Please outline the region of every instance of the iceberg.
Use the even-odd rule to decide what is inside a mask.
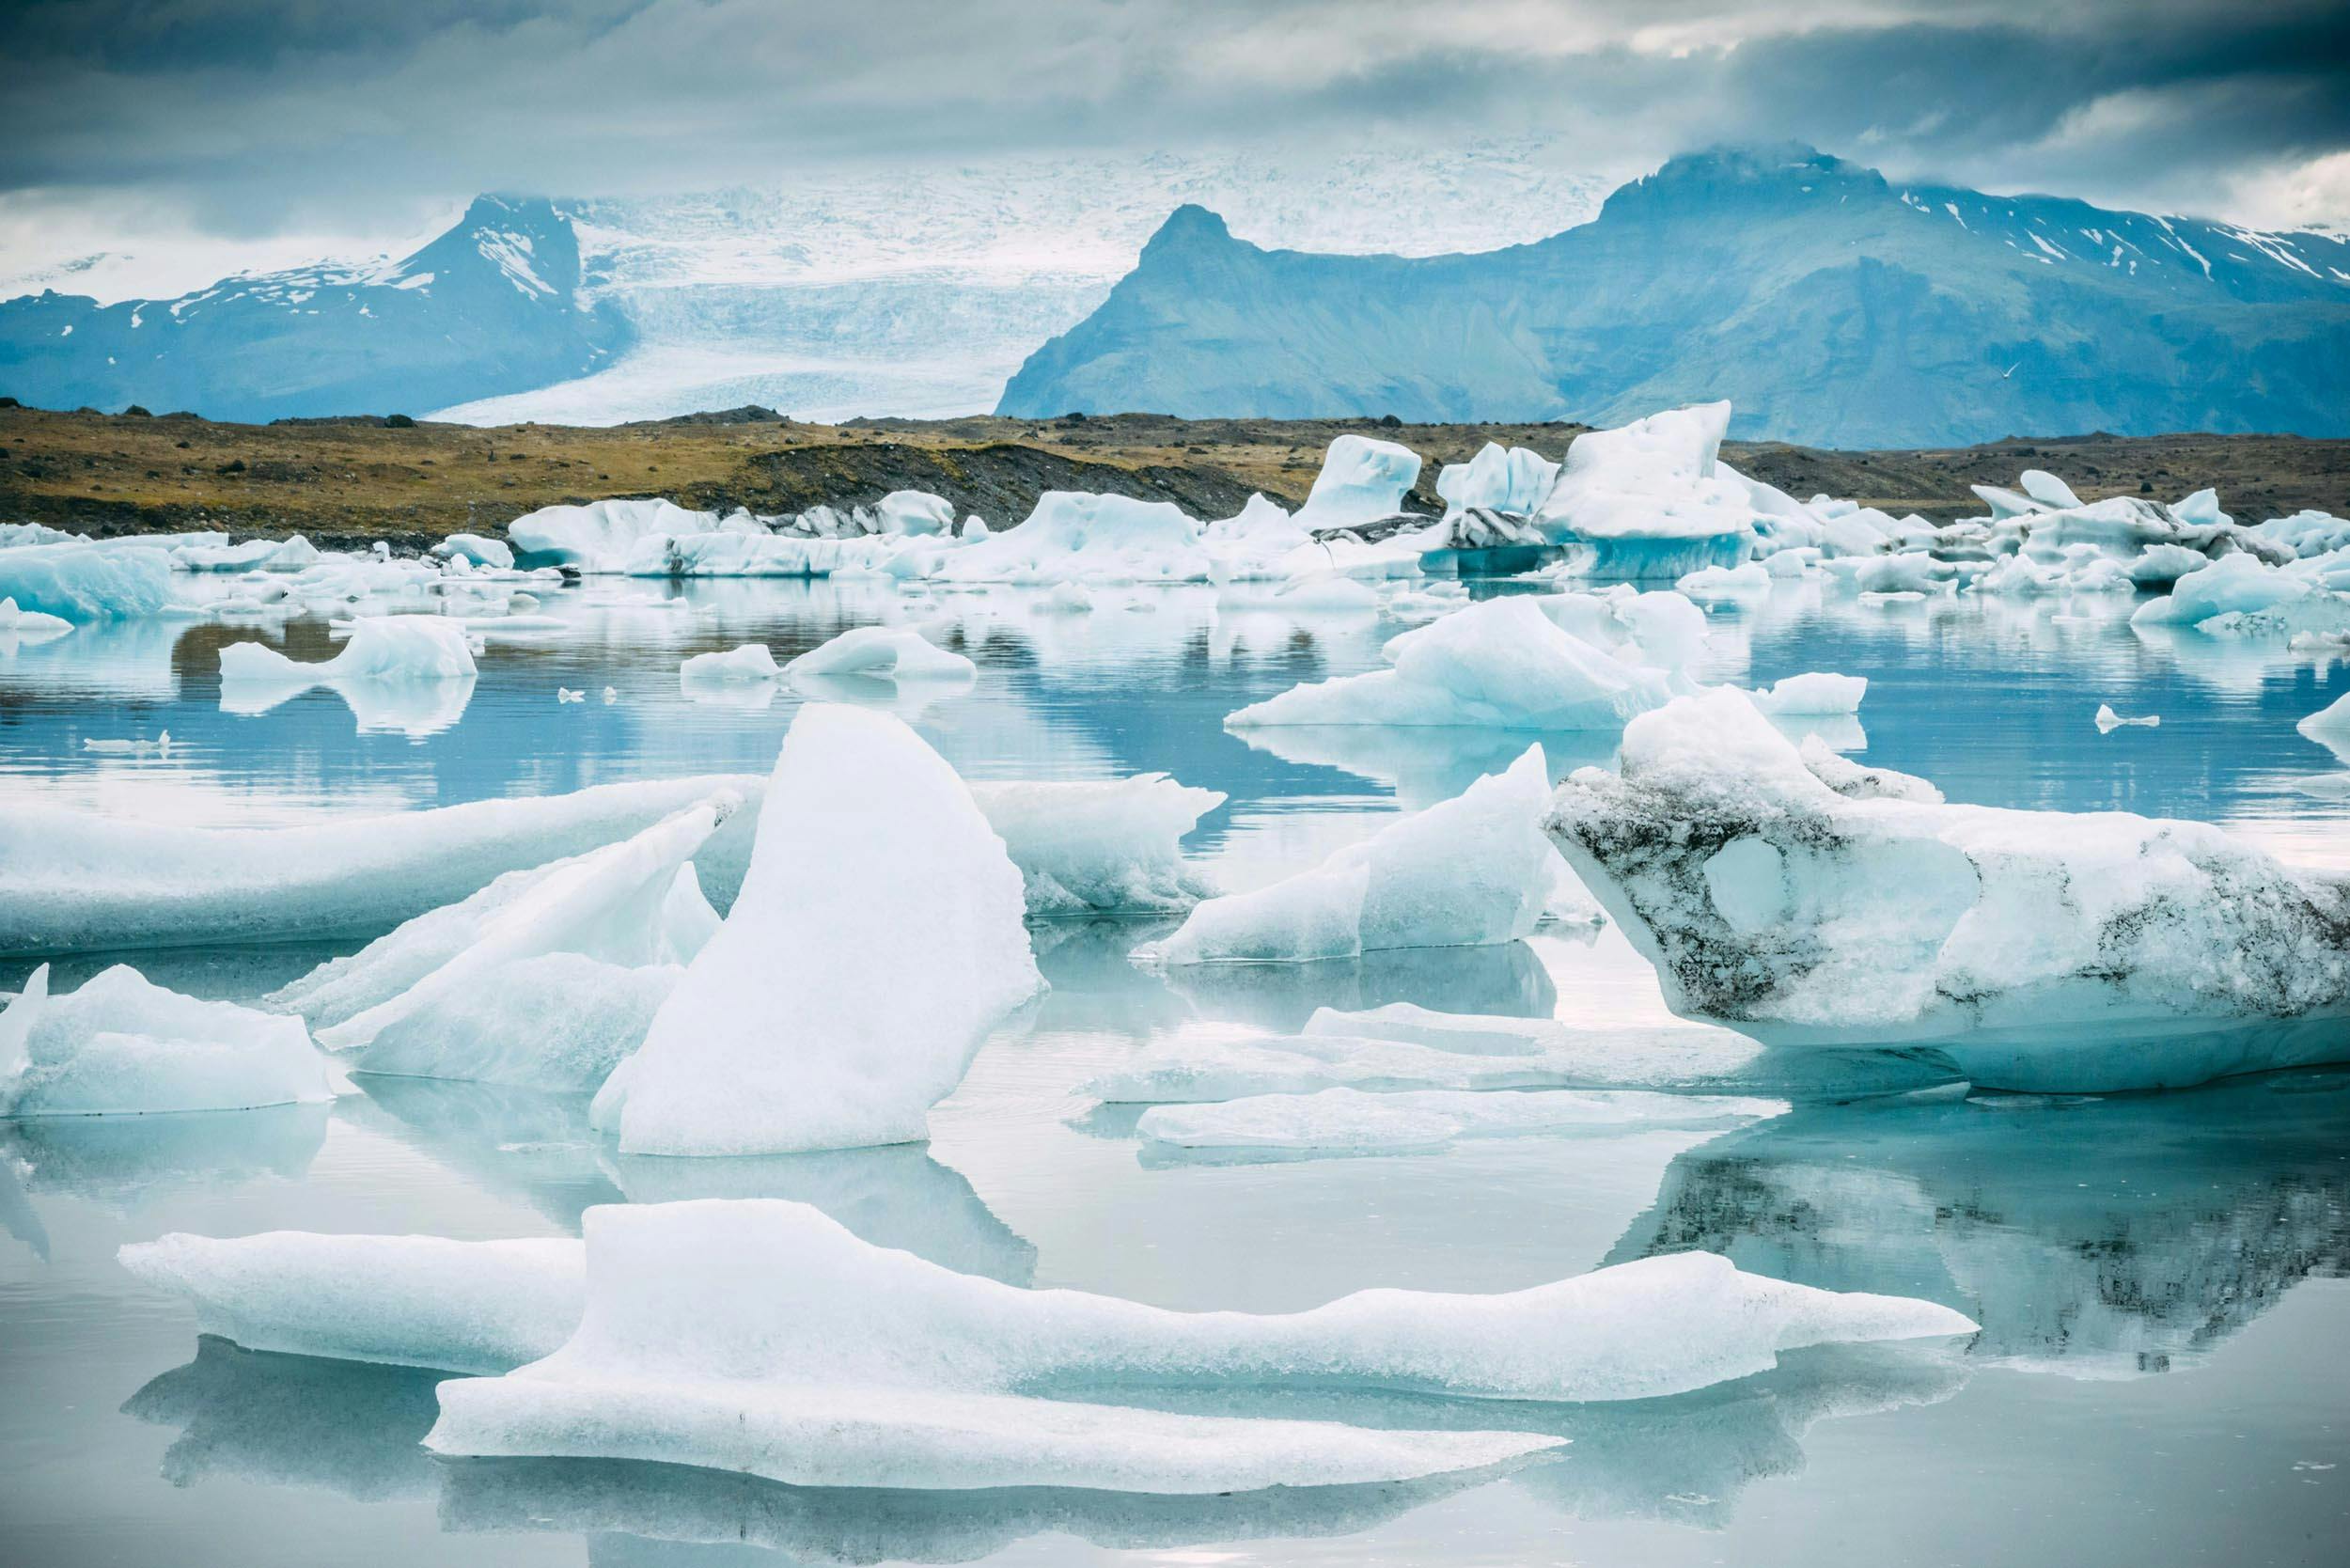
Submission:
[[[1302,962],[1395,948],[1472,946],[1517,940],[1532,933],[1551,891],[1554,861],[1538,825],[1547,793],[1548,776],[1542,748],[1536,745],[1502,773],[1482,778],[1455,799],[1389,824],[1363,842],[1342,850],[1319,867],[1249,892],[1210,900],[1195,908],[1178,931],[1137,950],[1136,956],[1173,965],[1220,962]]]
[[[321,1104],[333,1098],[323,1063],[301,1023],[226,1003],[198,1000],[152,984],[129,965],[108,967],[69,996],[50,996],[47,964],[41,964],[0,1016],[0,1119],[230,1110],[297,1104]]]
[[[1735,567],[1707,566],[1679,577],[1674,584],[1675,590],[1693,599],[1734,598],[1768,592],[1776,576],[1787,570],[1782,568],[1776,572],[1762,560],[1750,560]],[[1795,552],[1778,552],[1769,558],[1774,561],[1784,558],[1794,562],[1799,570],[1803,561]]]
[[[60,616],[21,608],[14,598],[0,598],[0,638],[39,641],[68,634],[73,629],[73,622]]]
[[[0,597],[13,601],[23,612],[39,613],[76,623],[149,617],[164,610],[170,596],[171,566],[164,552],[122,544],[72,541],[60,542],[28,543],[0,548]]]
[[[1296,526],[1308,530],[1356,527],[1402,513],[1404,498],[1418,478],[1422,464],[1419,456],[1399,444],[1351,433],[1339,435],[1331,442],[1306,502],[1294,518]]]
[[[357,681],[385,682],[470,680],[478,673],[462,623],[435,614],[360,617],[352,622],[350,638],[337,655],[321,663],[298,663],[259,642],[232,642],[220,650],[223,686],[298,682],[306,684]]]
[[[187,1297],[196,1308],[198,1329],[252,1350],[474,1373],[498,1373],[555,1353],[578,1327],[584,1296],[584,1263],[579,1242],[570,1238],[459,1241],[421,1235],[333,1235],[280,1231],[227,1240],[176,1233],[119,1248],[121,1265],[143,1283]]]
[[[1031,917],[1101,913],[1167,913],[1188,909],[1213,891],[1200,873],[1183,861],[1180,840],[1227,798],[1217,792],[1184,786],[1162,773],[1098,782],[1008,782],[971,784],[969,792],[1024,877],[1026,910]]]
[[[2112,813],[2077,814],[1958,806],[1849,776],[1832,783],[1736,691],[1683,698],[1626,727],[1620,775],[1580,769],[1560,787],[1547,825],[1569,862],[1653,963],[1675,1010],[1735,1022],[1772,1043],[1931,1046],[1979,1086],[2029,1090],[2170,1088],[2236,1072],[2342,1058],[2350,1049],[2350,877],[2293,870],[2211,825]]]
[[[320,1043],[337,1050],[368,1045],[386,1030],[470,994],[494,990],[514,962],[570,952],[625,966],[684,964],[706,945],[717,918],[703,901],[690,861],[739,806],[738,796],[723,792],[599,851],[502,877],[468,900],[411,920],[356,954],[333,961],[273,996],[272,1004],[302,1012],[318,1024]]]
[[[1617,430],[1586,431],[1573,441],[1551,491],[1535,512],[1535,520],[1553,540],[1577,550],[1580,570],[1618,576],[1677,578],[1708,566],[1733,567],[1747,559],[1758,535],[1758,513],[1743,478],[1723,472],[1717,457],[1732,408],[1721,400],[1653,414]]]
[[[708,652],[688,657],[680,665],[679,677],[682,687],[709,682],[721,683],[764,682],[775,680],[781,671],[765,643],[743,644],[729,651]]]
[[[1562,730],[1614,728],[1632,715],[1661,705],[1673,691],[1671,670],[1622,658],[1563,627],[1538,599],[1516,595],[1473,605],[1392,638],[1384,650],[1392,667],[1299,685],[1228,716],[1229,729],[1318,725],[1376,725]],[[1700,638],[1703,615],[1677,594],[1668,596],[1698,615]]]
[[[1318,1010],[1298,1035],[1241,1038],[1180,1036],[1154,1043],[1120,1066],[1086,1083],[1083,1091],[1109,1104],[1190,1104],[1269,1095],[1310,1095],[1335,1087],[1378,1092],[1632,1088],[1683,1091],[1742,1084],[1763,1055],[1756,1042],[1727,1029],[1684,1022],[1657,1026],[1577,1026],[1554,1020],[1441,1013],[1401,1003],[1366,1011]]]
[[[469,897],[501,875],[603,847],[730,788],[755,801],[761,780],[735,775],[603,785],[549,797],[486,800],[415,811],[345,817],[280,828],[210,828],[22,804],[0,813],[0,953],[49,953],[147,947],[311,940],[380,933],[407,919]],[[721,903],[731,898],[747,851],[753,815],[744,811],[703,848],[702,883]]]
[[[458,533],[447,536],[431,549],[433,557],[450,561],[462,559],[476,567],[487,567],[501,571],[512,571],[515,558],[512,549],[504,541],[469,533]]]
[[[585,1300],[576,1333],[555,1353],[501,1377],[445,1383],[429,1449],[454,1455],[628,1458],[739,1471],[795,1484],[965,1489],[1043,1484],[1139,1492],[1194,1492],[1358,1482],[1491,1465],[1558,1445],[1548,1435],[1375,1431],[1327,1423],[1183,1416],[1064,1397],[1135,1382],[1258,1388],[1352,1384],[1452,1398],[1561,1401],[1645,1400],[1769,1370],[1780,1352],[1822,1343],[1952,1337],[1975,1326],[1950,1309],[1901,1297],[1831,1293],[1747,1276],[1712,1254],[1655,1258],[1517,1293],[1473,1296],[1381,1289],[1295,1313],[1177,1312],[1075,1291],[1024,1291],[870,1246],[808,1206],[772,1200],[594,1207],[584,1215]]]
[[[1753,707],[1773,718],[1796,718],[1856,714],[1868,687],[1867,678],[1820,672],[1785,677],[1771,686],[1752,693]]]
[[[640,1043],[683,970],[672,964],[626,966],[572,952],[555,952],[500,964],[478,984],[456,991],[389,1024],[350,1058],[352,1072],[378,1075],[454,1079],[514,1085],[555,1092],[593,1093]]]
[[[506,530],[512,550],[523,556],[596,574],[626,572],[640,551],[665,555],[670,539],[716,531],[716,514],[689,511],[665,499],[610,499],[588,505],[561,505],[543,508],[514,520]]]
[[[2094,725],[2101,734],[2111,732],[2115,729],[2129,727],[2158,728],[2161,722],[2159,715],[2125,716],[2119,713],[2108,704],[2100,704],[2093,717]]]
[[[2340,737],[2350,739],[2350,692],[2346,692],[2324,709],[2305,716],[2296,723],[2296,731],[2309,738]]]
[[[1141,501],[1119,494],[1053,491],[1042,494],[1029,516],[1018,525],[963,547],[938,563],[934,575],[946,581],[1056,584],[1065,581],[1094,583],[1137,583],[1209,581],[1214,573],[1200,525],[1169,502]]]
[[[1434,487],[1448,508],[1448,517],[1476,510],[1517,516],[1531,514],[1543,503],[1555,484],[1560,465],[1528,447],[1508,447],[1489,441],[1467,463],[1444,465]]]
[[[782,669],[787,680],[798,681],[812,677],[873,676],[899,682],[931,681],[967,682],[976,676],[976,666],[970,659],[930,642],[912,628],[898,626],[866,626],[848,630],[790,661]]]
[[[597,1099],[597,1124],[617,1129],[623,1153],[746,1154],[856,1147],[923,1139],[928,1108],[957,1087],[989,1028],[1042,986],[1025,933],[1023,878],[961,778],[901,720],[837,704],[808,704],[796,714],[770,779],[741,894],[656,1016],[643,1047],[616,1072]]]
[[[1145,1111],[1136,1127],[1147,1140],[1190,1149],[1380,1153],[1436,1150],[1465,1137],[1729,1129],[1787,1112],[1787,1102],[1750,1097],[1628,1090],[1548,1090],[1519,1092],[1482,1092],[1441,1090],[1372,1092],[1340,1087],[1301,1094],[1268,1094],[1204,1104],[1157,1105]]]

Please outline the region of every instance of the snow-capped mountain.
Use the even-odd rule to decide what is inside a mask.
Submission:
[[[652,199],[560,201],[581,239],[587,294],[629,321],[635,344],[627,356],[594,377],[450,408],[443,416],[481,423],[519,420],[606,423],[756,401],[807,418],[965,414],[989,408],[1027,353],[1097,307],[1170,209],[1190,200],[1217,204],[1241,233],[1268,244],[1404,255],[1488,248],[1531,240],[1590,217],[1611,182],[1592,173],[1554,166],[1543,143],[1482,144],[1444,152],[1368,150],[1311,161],[1239,156],[1004,162],[929,172],[843,172],[765,191],[738,190]]]
[[[213,417],[254,420],[320,414],[423,412],[453,401],[512,391],[590,373],[628,342],[625,325],[582,295],[579,251],[572,223],[544,200],[483,196],[448,231],[403,259],[353,267],[318,266],[235,276],[172,300],[132,299],[111,304],[50,290],[0,303],[0,388],[36,406],[191,409]]]
[[[1597,219],[1538,243],[1483,254],[1402,259],[1268,250],[1244,241],[1204,206],[1177,211],[1097,312],[1030,357],[1008,387],[1000,410],[1027,416],[1078,411],[1278,416],[1397,415],[1409,420],[1576,418],[1607,425],[1684,401],[1730,397],[1738,408],[1733,434],[1849,447],[1975,442],[2012,433],[2210,430],[2350,434],[2350,242],[2330,234],[2274,234],[2204,221],[2104,211],[2075,200],[1891,184],[1875,172],[1804,149],[1723,150],[1679,158],[1610,196]]]

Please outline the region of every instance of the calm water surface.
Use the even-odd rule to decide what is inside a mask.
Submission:
[[[2350,1074],[2274,1074],[2176,1094],[1809,1107],[1734,1135],[1472,1143],[1437,1155],[1230,1165],[1141,1156],[1128,1117],[1095,1112],[1078,1084],[1171,1032],[1293,1028],[1317,1006],[1386,1002],[1583,1019],[1662,1016],[1655,981],[1617,933],[1316,965],[1148,974],[1124,959],[1151,924],[1068,923],[1035,930],[1051,996],[989,1045],[923,1146],[755,1161],[623,1160],[586,1128],[584,1101],[475,1086],[378,1079],[329,1108],[0,1127],[0,1560],[36,1564],[1039,1562],[2340,1563],[2350,1545]],[[1515,1289],[1652,1253],[1704,1247],[1772,1277],[1942,1299],[1983,1325],[1967,1346],[1805,1353],[1770,1374],[1675,1400],[1612,1405],[1498,1405],[1365,1394],[1193,1397],[1183,1408],[1555,1433],[1574,1439],[1559,1456],[1499,1478],[1197,1499],[1036,1491],[921,1495],[805,1490],[659,1466],[438,1461],[421,1450],[438,1374],[259,1355],[196,1337],[186,1308],[134,1285],[114,1249],[170,1231],[422,1231],[466,1238],[575,1232],[588,1204],[765,1194],[814,1201],[866,1236],[969,1271],[1190,1308],[1296,1309],[1373,1284],[1479,1292]],[[613,583],[548,597],[566,633],[494,644],[471,692],[384,708],[318,690],[255,715],[221,711],[217,646],[251,632],[162,621],[0,651],[0,810],[29,800],[201,823],[274,823],[714,770],[767,770],[797,702],[701,706],[679,693],[680,658],[753,639],[786,657],[846,627],[909,612],[980,663],[977,686],[925,701],[870,687],[972,778],[1091,778],[1160,769],[1230,795],[1191,843],[1230,886],[1260,885],[1463,787],[1538,737],[1349,731],[1228,735],[1224,714],[1296,682],[1371,667],[1398,624],[1366,615],[1298,618],[1189,588],[1104,592],[1091,615],[1047,615],[1022,590],[910,596],[881,586],[719,583],[686,589],[687,611],[624,603],[666,590]],[[2350,678],[2285,650],[2133,635],[2124,605],[1856,604],[1797,585],[1716,619],[1711,677],[1760,683],[1810,668],[1870,676],[1861,727],[1829,737],[1866,760],[1932,776],[1953,800],[2075,810],[2114,808],[2220,822],[2300,862],[2350,868],[2350,767],[2292,729]],[[285,948],[128,954],[156,980],[204,994],[250,998],[337,950]],[[1609,760],[1609,736],[1541,736],[1555,772]],[[100,758],[81,743],[167,730],[168,759]],[[2090,719],[2099,701],[2165,721],[2100,737]],[[327,652],[323,624],[296,624],[290,651]],[[59,962],[69,985],[108,960]]]

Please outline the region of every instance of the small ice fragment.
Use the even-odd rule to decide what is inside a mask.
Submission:
[[[2157,728],[2161,722],[2159,715],[2128,716],[2120,715],[2109,704],[2101,704],[2096,711],[2094,717],[2095,726],[2101,734],[2124,727]]]

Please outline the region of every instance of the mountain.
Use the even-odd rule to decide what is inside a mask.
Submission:
[[[1555,149],[1531,139],[1481,141],[1442,151],[1374,146],[1314,157],[1230,153],[1058,159],[997,159],[943,170],[822,169],[773,188],[557,201],[579,232],[587,293],[629,322],[634,344],[626,358],[600,374],[440,411],[455,421],[608,423],[759,402],[806,419],[837,420],[866,415],[925,417],[983,412],[1033,348],[1099,306],[1171,207],[1186,201],[1215,204],[1239,232],[1264,243],[1339,251],[1482,248],[1539,238],[1594,213],[1611,182],[1556,164]]]
[[[1482,253],[1409,258],[1268,250],[1234,238],[1217,215],[1197,205],[1177,209],[1094,314],[1035,352],[1008,384],[997,412],[1030,418],[1073,411],[1275,417],[1394,415],[1414,422],[1568,418],[1606,425],[1697,399],[1731,398],[1736,436],[1843,447],[1966,444],[2014,433],[2239,431],[2350,434],[2350,240],[2101,210],[2075,200],[1890,183],[1876,172],[1803,148],[1719,149],[1678,158],[1611,195],[1592,221],[1534,243]]]
[[[614,315],[581,303],[581,254],[572,223],[545,200],[486,196],[476,199],[457,225],[404,259],[360,268],[315,267],[235,276],[173,300],[100,301],[49,290],[0,303],[0,390],[39,406],[191,410],[216,418],[241,420],[351,413],[425,412],[452,402],[529,388],[590,373],[626,344],[627,330]]]

